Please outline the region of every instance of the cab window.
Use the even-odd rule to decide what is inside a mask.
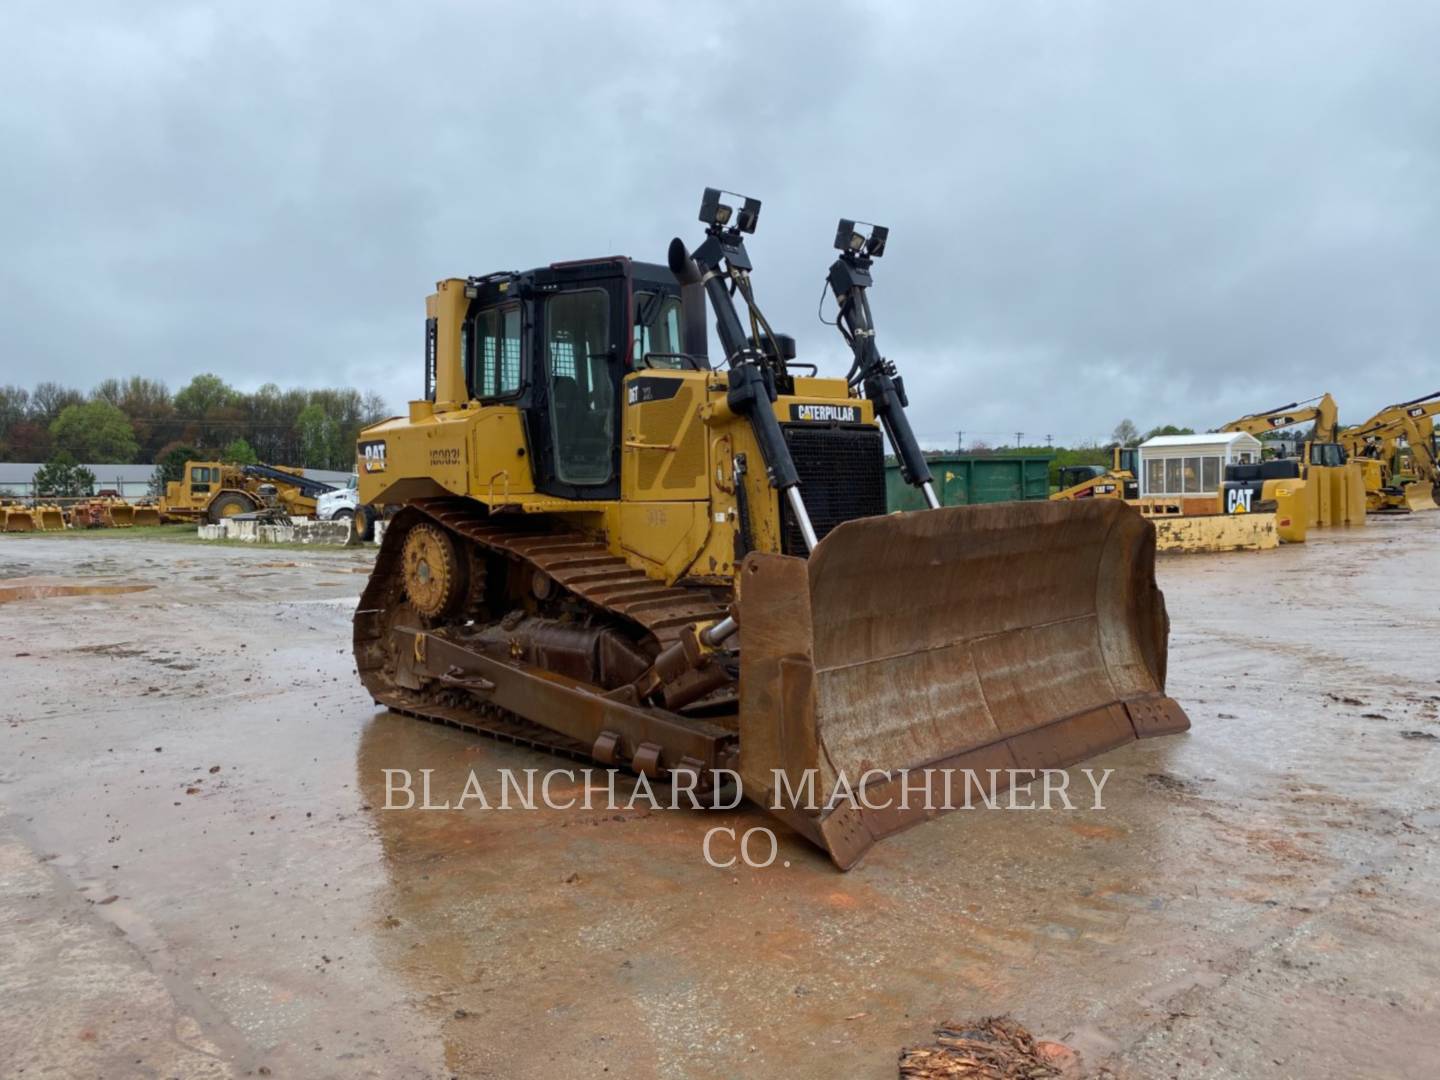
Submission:
[[[517,304],[478,312],[473,321],[473,331],[466,325],[466,337],[461,347],[469,358],[469,387],[472,397],[482,400],[511,396],[521,388],[521,314]]]
[[[612,472],[616,407],[615,377],[612,370],[609,319],[610,296],[605,290],[585,290],[554,295],[545,302],[546,372],[551,408],[556,479],[571,485],[591,485],[609,482]]]
[[[686,367],[680,355],[683,351],[683,339],[681,327],[681,304],[678,296],[639,291],[634,294],[632,358],[634,365],[675,370]]]

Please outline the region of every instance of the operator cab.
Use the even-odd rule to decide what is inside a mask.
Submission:
[[[613,499],[619,496],[622,379],[636,369],[707,370],[703,298],[690,305],[682,300],[683,289],[668,267],[618,258],[558,264],[522,273],[497,274],[467,282],[468,309],[461,330],[460,347],[469,399],[482,405],[514,404],[522,410],[536,489],[568,499]]]
[[[1063,491],[1105,474],[1107,470],[1104,466],[1089,464],[1060,467],[1058,472],[1059,490]]]
[[[188,487],[190,496],[192,500],[198,499],[202,500],[208,498],[211,493],[219,487],[221,480],[221,468],[217,465],[190,465],[188,472]]]
[[[1309,464],[1317,466],[1330,467],[1336,467],[1346,465],[1347,456],[1342,446],[1337,443],[1309,443]]]

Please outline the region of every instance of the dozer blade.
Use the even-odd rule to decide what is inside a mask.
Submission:
[[[1190,725],[1179,705],[1164,695],[1168,619],[1153,573],[1155,540],[1152,524],[1119,500],[1032,502],[956,507],[856,520],[833,529],[807,560],[772,554],[748,555],[740,574],[740,768],[746,792],[829,852],[838,867],[849,868],[877,840],[964,803],[968,769],[985,795],[996,781],[1004,791],[1009,770],[1060,769],[1137,738],[1182,731]],[[847,785],[865,799],[832,798]],[[813,782],[818,806],[808,805],[807,775]]]
[[[1423,511],[1440,509],[1436,502],[1434,487],[1428,482],[1422,481],[1404,485],[1404,497],[1406,506],[1412,511]]]

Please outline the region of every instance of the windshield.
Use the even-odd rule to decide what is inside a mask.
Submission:
[[[679,357],[683,350],[683,339],[681,329],[681,304],[678,296],[642,291],[634,293],[634,330],[632,357],[635,365],[674,370],[691,367]]]

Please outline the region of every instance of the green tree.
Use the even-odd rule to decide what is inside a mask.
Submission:
[[[1150,429],[1135,445],[1139,445],[1139,443],[1159,436],[1182,435],[1190,435],[1195,433],[1193,428],[1176,426],[1167,424]]]
[[[304,467],[325,469],[337,467],[332,463],[337,459],[341,436],[338,424],[329,416],[320,404],[312,404],[305,407],[297,418],[296,426],[300,437],[301,463]]]
[[[37,384],[29,398],[30,418],[47,427],[56,420],[66,406],[83,403],[85,399],[83,394],[76,390],[62,386],[57,383],[46,381]]]
[[[11,385],[0,386],[0,460],[14,461],[22,460],[18,455],[27,441],[25,437],[28,433],[29,393],[25,388]]]
[[[176,393],[173,402],[175,418],[180,427],[181,437],[208,447],[216,447],[235,434],[244,421],[243,403],[245,398],[218,376],[206,373],[195,376],[186,386]]]
[[[24,421],[28,414],[29,392],[22,387],[10,385],[0,386],[0,438],[4,438],[13,426]]]
[[[201,419],[212,411],[234,403],[237,396],[236,391],[216,375],[207,373],[194,376],[190,382],[175,395],[173,404],[184,419]]]
[[[162,448],[155,460],[161,483],[174,482],[183,479],[186,462],[192,460],[203,460],[204,456],[201,451],[190,445],[182,443],[172,443]]]
[[[1138,428],[1132,420],[1125,418],[1115,428],[1111,437],[1114,444],[1125,447],[1130,447],[1138,445],[1140,438]]]
[[[87,403],[66,405],[50,427],[50,434],[59,450],[79,460],[104,463],[133,461],[138,451],[138,445],[129,419],[120,408],[103,399],[97,399]]]
[[[92,390],[90,398],[108,401],[121,409],[130,420],[139,446],[140,460],[152,460],[160,448],[176,436],[171,432],[174,427],[172,396],[164,383],[139,376],[132,376],[127,379],[105,379]]]
[[[94,493],[95,477],[91,471],[77,464],[72,456],[62,450],[47,464],[36,470],[33,480],[37,496],[54,497],[88,496]]]
[[[238,438],[230,442],[222,451],[221,458],[224,462],[239,464],[256,464],[259,460],[253,447],[244,438]]]

